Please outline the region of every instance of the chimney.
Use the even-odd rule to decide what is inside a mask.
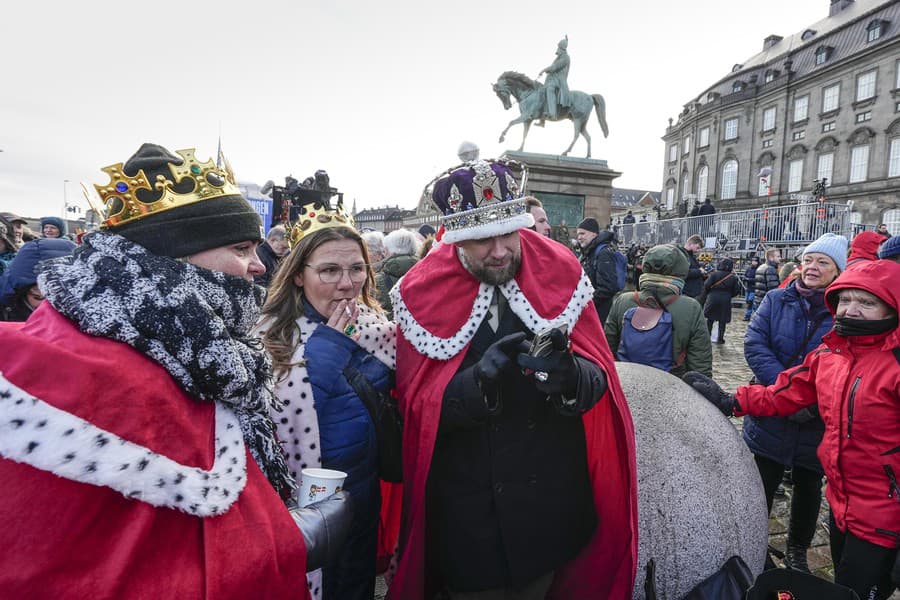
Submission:
[[[765,38],[764,43],[763,49],[764,51],[770,48],[779,42],[783,40],[783,37],[773,34]]]
[[[833,16],[851,5],[855,0],[831,0],[829,12],[829,17]]]

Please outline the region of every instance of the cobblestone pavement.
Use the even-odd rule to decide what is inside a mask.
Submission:
[[[732,323],[727,325],[724,345],[713,344],[713,369],[714,379],[727,391],[732,392],[740,385],[746,384],[753,374],[744,360],[743,347],[743,338],[748,325],[743,320],[744,308],[734,308]],[[823,494],[817,530],[808,555],[809,567],[815,574],[833,582],[834,573],[831,560],[828,533],[825,527],[828,521],[828,505]],[[789,503],[791,491],[788,486],[786,498],[775,498],[769,521],[769,545],[781,552],[785,552],[790,509]],[[375,600],[383,600],[386,590],[383,580],[379,577],[376,587]],[[732,421],[737,429],[741,429],[742,419],[733,417]],[[900,600],[900,592],[896,592],[890,600]],[[779,567],[783,566],[780,560],[776,559],[776,563]]]

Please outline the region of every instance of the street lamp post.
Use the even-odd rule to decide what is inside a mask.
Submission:
[[[63,220],[67,220],[68,207],[67,196],[67,185],[70,181],[67,179],[63,179],[63,186],[64,204],[63,208],[62,215]]]

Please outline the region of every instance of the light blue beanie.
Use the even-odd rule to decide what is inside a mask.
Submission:
[[[835,263],[839,271],[843,272],[846,268],[848,249],[849,246],[848,241],[845,237],[832,233],[825,233],[820,237],[805,248],[803,252],[803,256],[810,253],[819,253],[824,254],[831,258]]]
[[[881,245],[878,252],[878,257],[881,259],[885,259],[899,255],[900,255],[900,235],[895,235],[885,240]]]

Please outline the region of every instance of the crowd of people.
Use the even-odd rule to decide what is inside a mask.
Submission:
[[[17,214],[0,213],[0,297],[2,346],[17,350],[0,355],[0,475],[16,493],[0,496],[0,513],[17,517],[0,532],[0,591],[11,596],[373,598],[376,574],[387,569],[390,599],[631,598],[637,566],[637,479],[634,428],[613,361],[640,362],[680,377],[728,415],[744,416],[743,436],[757,463],[769,508],[787,469],[794,483],[785,566],[806,573],[825,477],[836,580],[866,598],[888,598],[900,573],[900,431],[899,236],[876,232],[847,239],[827,232],[806,247],[787,270],[776,247],[737,270],[731,257],[701,265],[702,231],[676,243],[619,251],[617,233],[589,216],[576,227],[577,253],[554,239],[541,200],[523,195],[514,162],[473,159],[442,174],[427,186],[440,218],[438,230],[358,231],[341,206],[301,206],[297,220],[263,230],[259,217],[239,192],[230,172],[154,144],[145,144],[98,188],[107,210],[101,229],[70,241],[63,220],[47,216],[36,233]],[[729,395],[711,379],[715,343],[723,344],[735,296],[746,302],[744,352],[755,381]],[[388,409],[402,419],[402,484],[385,479],[380,459],[387,435],[378,423]],[[346,473],[343,492],[305,507],[300,482],[310,467]],[[546,490],[564,490],[548,507]],[[151,190],[134,181],[162,181]]]

